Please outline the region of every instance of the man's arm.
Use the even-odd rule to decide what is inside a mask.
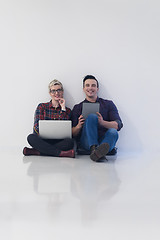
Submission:
[[[110,128],[114,128],[114,129],[118,130],[118,123],[115,121],[107,122],[109,121],[103,121],[103,125],[101,125],[108,129]]]
[[[118,126],[117,130],[119,131],[123,126],[123,124],[118,112],[117,108],[113,102],[111,101],[110,100],[109,113],[109,118],[111,122],[114,121],[112,122],[117,122]]]
[[[101,114],[97,112],[98,117],[98,121],[100,125],[108,129],[111,128],[116,128],[114,129],[118,130],[118,125],[117,121],[107,121],[103,120],[103,118]]]
[[[73,137],[74,137],[78,136],[81,130],[85,120],[84,119],[82,115],[81,116],[82,109],[82,105],[81,103],[76,105],[75,105],[72,110],[71,114],[72,126],[72,133]]]
[[[81,130],[85,120],[81,114],[80,117],[78,119],[78,124],[74,127],[72,127],[72,133],[73,137],[75,137],[79,134]]]

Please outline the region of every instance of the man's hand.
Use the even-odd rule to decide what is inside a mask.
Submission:
[[[78,119],[78,124],[74,127],[72,128],[72,132],[73,136],[77,136],[81,130],[83,125],[85,121],[85,120],[81,114],[80,117]]]
[[[118,123],[115,121],[107,121],[103,120],[103,118],[101,114],[97,112],[98,120],[99,124],[108,129],[111,128],[113,128],[117,130],[118,128]]]
[[[78,117],[78,122],[77,127],[80,128],[82,127],[85,121],[85,118],[84,120],[83,115],[80,115],[79,119]]]
[[[102,115],[98,112],[96,113],[98,117],[98,121],[100,125],[104,126],[104,121]]]

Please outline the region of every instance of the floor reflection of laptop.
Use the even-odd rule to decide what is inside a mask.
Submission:
[[[69,193],[71,188],[71,177],[69,173],[57,173],[51,172],[53,173],[43,173],[43,174],[38,176],[37,192],[41,194],[62,193]]]
[[[71,121],[69,120],[39,120],[39,133],[40,137],[44,138],[45,139],[57,139],[72,138],[72,130]]]

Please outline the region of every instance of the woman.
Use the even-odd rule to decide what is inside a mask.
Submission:
[[[68,139],[70,138],[60,140],[52,139],[42,139],[39,135],[39,120],[68,120],[70,119],[71,109],[66,107],[65,104],[65,100],[63,97],[63,92],[64,92],[62,83],[61,82],[57,80],[52,80],[54,81],[51,81],[48,87],[49,87],[49,93],[51,97],[51,101],[46,103],[40,103],[37,108],[35,112],[33,134],[31,134],[27,137],[28,143],[34,148],[29,148],[25,147],[23,150],[23,154],[28,156],[29,155],[43,155],[61,157],[75,157],[75,154],[73,149],[74,143],[73,139]]]

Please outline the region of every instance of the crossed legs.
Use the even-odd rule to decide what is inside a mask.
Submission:
[[[96,114],[90,114],[85,121],[82,131],[80,142],[81,146],[85,149],[87,150],[91,150],[91,154],[90,156],[92,160],[96,161],[103,157],[104,156],[114,148],[118,139],[118,133],[116,129],[112,128],[108,129],[101,140],[98,139],[98,118]],[[97,146],[97,148],[94,147]]]
[[[74,145],[74,140],[68,138],[60,140],[45,140],[35,134],[31,134],[27,137],[28,143],[34,148],[32,149],[25,148],[24,152],[23,150],[24,155],[39,155],[54,156],[58,157],[59,156],[74,157],[74,153],[73,149]]]

